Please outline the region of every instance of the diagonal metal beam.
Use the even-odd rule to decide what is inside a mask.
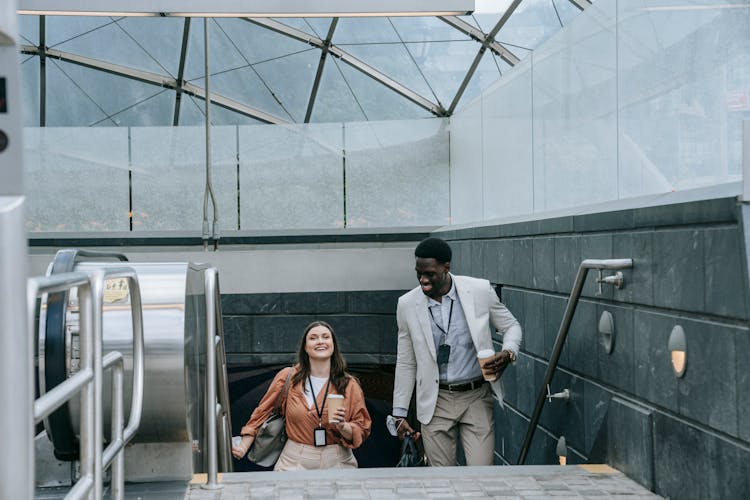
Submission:
[[[513,66],[519,63],[520,59],[502,44],[494,40],[488,40],[487,36],[479,29],[459,18],[454,16],[444,16],[438,18],[441,20],[461,32],[469,36],[473,39],[483,44],[487,41],[487,47],[510,65]]]
[[[331,44],[328,48],[329,53],[340,59],[347,64],[418,105],[438,116],[446,116],[446,110],[439,105],[425,98],[348,53],[336,45]],[[247,18],[247,21],[321,49],[324,49],[325,42],[319,38],[271,19]]]
[[[177,81],[180,85],[183,83],[184,75],[184,70],[186,62],[188,44],[191,18],[186,18],[183,27],[183,33],[180,56],[178,70]],[[175,106],[173,118],[173,126],[178,126],[180,113],[182,92],[180,86],[176,87]]]
[[[44,127],[46,126],[46,113],[47,77],[45,51],[46,43],[46,16],[39,16],[39,58],[40,66],[39,81],[40,85],[39,100],[39,109],[40,113],[39,120],[39,126]]]
[[[321,53],[320,59],[308,104],[304,120],[304,123],[309,123],[313,109],[315,103],[320,82],[324,69],[326,60],[334,33],[339,20],[339,18],[334,18],[331,22]]]
[[[592,4],[591,0],[569,0],[572,4],[582,11],[583,10],[587,7]]]
[[[491,42],[493,42],[495,37],[499,31],[505,24],[518,6],[522,0],[514,0],[492,30],[485,37],[479,50],[456,93],[452,102],[448,110],[448,116],[452,115],[465,90],[474,74],[484,54]]]
[[[38,47],[29,45],[21,45],[21,53],[31,55],[39,55],[43,51],[48,58],[52,58],[104,72],[161,87],[170,89],[205,99],[205,89],[186,82],[178,82],[176,78],[127,67],[53,49],[48,49],[41,51]],[[271,114],[243,104],[226,97],[213,93],[211,93],[211,102],[225,108],[266,123],[279,124],[288,124],[288,121]]]

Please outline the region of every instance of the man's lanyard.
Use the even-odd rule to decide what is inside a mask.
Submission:
[[[445,329],[439,325],[436,321],[431,307],[428,307],[428,310],[435,326],[441,331],[443,335],[441,344],[444,344],[447,340],[448,333],[450,326],[452,315],[453,307],[455,302],[452,298],[450,308],[448,322]]]
[[[314,392],[311,379],[308,375],[308,380],[310,387],[310,391],[314,402],[317,415],[319,418],[319,425],[321,428],[323,424],[322,421],[322,417],[327,398],[329,387],[330,379],[330,375],[326,383],[324,397],[322,405],[319,410],[317,403],[317,397]]]

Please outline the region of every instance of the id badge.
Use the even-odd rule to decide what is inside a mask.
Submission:
[[[451,347],[447,344],[443,344],[438,347],[437,358],[437,364],[447,364],[449,359]]]
[[[316,427],[314,430],[314,443],[316,447],[326,446],[326,429],[323,427]]]

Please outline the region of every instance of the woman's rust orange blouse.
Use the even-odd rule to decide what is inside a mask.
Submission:
[[[352,440],[348,441],[339,433],[335,425],[328,423],[328,405],[324,408],[322,418],[323,424],[327,431],[327,444],[340,444],[348,448],[358,448],[369,435],[371,431],[371,418],[365,406],[364,395],[358,382],[352,377],[344,393],[346,413],[345,419],[352,426]],[[314,445],[314,430],[319,423],[315,405],[309,408],[300,383],[289,387],[286,404],[286,432],[289,439],[302,444]],[[282,390],[289,371],[291,367],[282,370],[276,375],[266,393],[246,424],[241,431],[241,435],[255,436],[259,428],[272,412],[277,398]],[[322,406],[325,391],[321,390],[317,397],[318,409]],[[329,394],[339,394],[331,383],[329,389]],[[282,412],[285,405],[282,401]]]

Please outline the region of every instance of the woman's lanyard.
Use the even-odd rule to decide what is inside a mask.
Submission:
[[[326,432],[322,422],[322,417],[327,399],[330,381],[330,375],[326,383],[323,402],[320,408],[318,407],[317,400],[317,396],[314,391],[311,379],[308,375],[308,380],[310,387],[310,391],[315,405],[316,413],[319,419],[319,425],[314,430],[314,443],[316,447],[326,445]]]

